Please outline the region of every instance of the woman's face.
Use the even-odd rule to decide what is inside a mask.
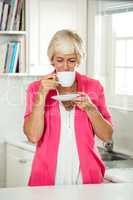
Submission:
[[[55,68],[56,72],[69,71],[74,71],[75,67],[79,65],[79,60],[77,55],[75,54],[68,54],[56,53],[53,58],[52,64]]]

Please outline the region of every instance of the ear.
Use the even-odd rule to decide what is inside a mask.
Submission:
[[[80,63],[81,64],[80,60],[78,60],[77,63],[76,67],[79,67]]]
[[[78,66],[81,64],[80,59],[77,63],[77,67]]]
[[[77,68],[81,63],[81,56],[79,55],[77,55]]]

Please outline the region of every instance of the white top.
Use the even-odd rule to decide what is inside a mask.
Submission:
[[[74,118],[75,108],[74,108],[70,111],[66,111],[65,108],[61,102],[59,105],[61,117],[61,130],[59,148],[58,153],[57,164],[55,181],[55,185],[65,185],[74,184],[82,184],[82,179],[80,171],[79,160],[76,143],[75,132],[74,122]]]

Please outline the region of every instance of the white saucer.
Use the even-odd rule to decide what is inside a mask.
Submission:
[[[72,100],[78,96],[80,95],[77,93],[70,93],[72,94],[58,95],[50,97],[52,98],[59,101],[68,101]]]

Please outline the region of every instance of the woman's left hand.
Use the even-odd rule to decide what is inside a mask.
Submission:
[[[94,132],[101,140],[106,141],[111,140],[113,131],[112,127],[102,115],[98,110],[96,106],[93,103],[88,95],[83,93],[79,93],[79,96],[77,97],[73,100],[75,105],[77,105],[81,110],[85,111],[90,120],[93,127]]]
[[[77,97],[73,100],[75,105],[76,105],[82,110],[88,112],[89,110],[96,109],[96,107],[92,102],[90,98],[87,94],[80,92],[79,91],[79,96]]]

